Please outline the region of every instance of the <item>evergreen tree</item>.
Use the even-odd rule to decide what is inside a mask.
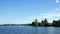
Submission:
[[[38,26],[38,22],[36,18],[34,22],[32,22],[33,27],[34,26]]]
[[[48,22],[46,18],[44,21],[44,26],[48,26]]]
[[[44,26],[44,21],[42,19],[41,23],[41,26]]]
[[[53,20],[52,25],[53,26],[55,26],[55,20]]]

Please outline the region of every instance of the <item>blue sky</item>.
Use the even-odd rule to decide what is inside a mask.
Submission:
[[[60,0],[0,0],[0,24],[7,24],[5,23],[9,24],[12,23],[13,24],[17,24],[30,23],[33,21],[34,21],[35,18],[39,19],[37,20],[40,21],[44,19],[47,18],[49,22],[50,22],[55,19],[56,20],[58,20],[60,17],[60,1],[59,3]]]

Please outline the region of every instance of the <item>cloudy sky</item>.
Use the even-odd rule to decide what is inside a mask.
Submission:
[[[28,23],[32,23],[30,22],[34,21],[35,18],[37,18],[39,22],[40,21],[46,18],[47,18],[49,22],[52,22],[52,20],[56,20],[60,19],[60,0],[0,0],[0,24],[2,24],[9,23],[7,24],[11,23],[16,24]]]

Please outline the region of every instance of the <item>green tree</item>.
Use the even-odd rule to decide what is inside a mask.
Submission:
[[[39,26],[43,26],[43,24],[39,22],[38,25]]]
[[[60,23],[60,18],[59,21]]]
[[[53,20],[52,25],[53,26],[55,26],[55,20]]]
[[[56,26],[59,27],[60,25],[60,20],[55,21],[55,19],[52,24],[54,25],[52,26]]]
[[[38,22],[36,18],[34,22],[32,22],[33,27],[34,26],[38,26]]]
[[[44,23],[48,23],[47,18],[46,20],[45,18]]]
[[[44,26],[44,21],[42,19],[41,23],[41,26]]]
[[[44,26],[50,26],[50,25],[47,20],[48,19],[44,19],[44,24],[43,22]]]
[[[36,26],[38,26],[38,21],[39,20],[35,19]]]

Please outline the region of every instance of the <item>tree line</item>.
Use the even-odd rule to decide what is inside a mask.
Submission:
[[[45,19],[40,22],[39,23],[37,19],[34,19],[36,20],[31,23],[33,24],[3,24],[1,25],[0,23],[0,26],[45,26],[43,27],[51,26],[56,27],[60,27],[60,19],[58,20],[53,20],[52,23],[49,23],[47,19]]]
[[[60,19],[58,20],[53,20],[52,23],[49,23],[47,19],[45,19],[40,22],[39,23],[37,19],[34,20],[36,21],[33,21],[31,25],[34,26],[46,26],[44,27],[49,26],[51,26],[60,27]]]

